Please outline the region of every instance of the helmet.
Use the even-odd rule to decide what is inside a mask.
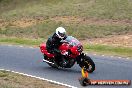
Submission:
[[[62,38],[66,37],[66,32],[64,28],[62,27],[58,27],[56,30],[56,34],[57,34],[59,38],[64,39]]]

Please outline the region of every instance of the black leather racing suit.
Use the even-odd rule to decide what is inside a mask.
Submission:
[[[60,39],[56,33],[54,33],[53,36],[49,37],[46,43],[46,47],[49,53],[56,54],[54,55],[60,54],[60,50],[58,49],[61,44],[61,42],[59,42],[63,39]],[[65,36],[63,40],[67,38]]]

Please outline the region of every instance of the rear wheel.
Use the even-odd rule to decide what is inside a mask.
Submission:
[[[88,56],[84,56],[84,58],[80,64],[79,64],[81,68],[83,67],[90,73],[92,73],[95,69],[95,64],[92,59]]]

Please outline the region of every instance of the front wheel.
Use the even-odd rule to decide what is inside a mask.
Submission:
[[[84,56],[84,57],[81,63],[79,64],[81,68],[83,67],[90,73],[92,73],[95,69],[95,64],[92,59],[88,56]]]

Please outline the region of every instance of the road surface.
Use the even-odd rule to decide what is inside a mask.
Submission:
[[[24,73],[31,75],[36,76],[47,79],[63,83],[80,88],[82,88],[82,87],[79,83],[78,78],[81,77],[81,69],[77,64],[72,67],[73,68],[67,69],[55,69],[50,67],[45,63],[41,62],[43,57],[39,49],[40,48],[33,48],[18,46],[12,46],[4,45],[0,45],[0,69],[12,70],[13,71]],[[105,56],[93,55],[88,55],[92,58],[96,65],[96,69],[93,73],[89,74],[89,78],[94,79],[125,79],[132,80],[132,59],[127,59],[116,57]],[[90,88],[112,88],[132,88],[132,86],[90,86]],[[86,86],[85,88],[87,88]]]

